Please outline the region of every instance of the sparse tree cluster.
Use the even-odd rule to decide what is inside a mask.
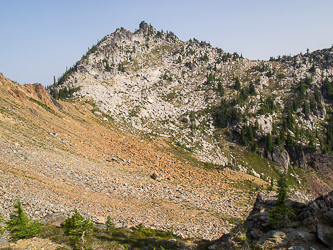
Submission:
[[[64,99],[73,97],[73,94],[81,89],[79,88],[81,87],[71,88],[67,88],[66,86],[63,88],[59,89],[59,91],[55,90],[52,93],[52,97],[55,99],[59,99],[63,100]]]
[[[7,230],[10,234],[11,240],[15,241],[19,239],[24,239],[31,238],[38,235],[41,230],[41,223],[38,221],[32,221],[26,214],[19,199],[14,205],[14,212],[10,215],[10,219],[5,222],[6,227],[2,227],[3,217],[0,213],[0,236]],[[85,238],[89,235],[93,233],[94,229],[94,225],[91,219],[86,219],[74,208],[74,213],[65,220],[61,225],[64,235],[68,236],[72,239],[72,243],[75,244],[75,249],[79,248],[80,249],[84,246],[85,242]],[[108,216],[105,224],[108,233],[112,233],[113,230],[115,230],[115,226],[110,216]]]

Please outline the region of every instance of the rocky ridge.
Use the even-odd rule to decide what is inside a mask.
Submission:
[[[199,160],[225,166],[234,163],[233,154],[227,150],[229,142],[238,144],[238,137],[229,138],[219,131],[213,110],[220,104],[223,98],[229,101],[237,99],[243,92],[235,90],[235,79],[239,80],[240,88],[247,89],[252,81],[256,94],[248,96],[246,101],[233,106],[243,117],[242,121],[228,124],[227,129],[239,135],[243,125],[253,126],[257,121],[260,131],[255,135],[258,141],[269,133],[274,133],[274,126],[282,123],[285,115],[283,110],[294,97],[299,83],[305,81],[308,86],[303,94],[310,96],[322,88],[323,79],[333,76],[332,59],[332,48],[294,56],[286,56],[268,61],[252,61],[236,54],[225,53],[222,49],[214,48],[208,43],[194,39],[186,42],[181,41],[171,32],[158,31],[143,21],[134,33],[122,28],[106,36],[85,55],[50,88],[50,93],[55,93],[66,86],[70,88],[81,87],[76,93],[77,98],[84,97],[92,99],[103,113],[110,115],[119,127],[134,134],[151,134],[163,137],[169,137],[195,155]],[[318,101],[318,109],[310,112],[309,117],[305,117],[304,108],[299,107],[293,116],[294,121],[300,129],[317,131],[325,135],[325,120],[327,104],[321,96]],[[261,151],[261,155],[279,163],[282,171],[286,171],[289,165],[299,166],[290,160],[289,152],[280,147],[273,155]],[[266,114],[262,113],[264,100],[268,97],[272,98],[275,110]],[[298,144],[304,148],[309,144],[309,138],[296,138]],[[313,165],[321,165],[320,161],[305,158],[305,164],[317,168]],[[317,137],[313,143],[319,149],[320,141]],[[220,83],[225,95],[222,97],[218,86]],[[286,131],[296,137],[291,129]],[[277,134],[273,139],[278,141]]]

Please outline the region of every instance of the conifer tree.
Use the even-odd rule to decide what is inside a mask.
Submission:
[[[246,137],[248,141],[252,142],[254,140],[253,131],[251,126],[246,126]]]
[[[252,81],[251,80],[249,87],[249,94],[252,95],[256,95],[255,87]]]
[[[288,133],[287,136],[286,145],[291,147],[292,146],[294,145],[294,142],[292,137],[290,133]]]
[[[235,82],[235,89],[238,91],[242,90],[241,89],[241,85],[238,77],[236,77]]]
[[[274,228],[279,228],[288,226],[290,224],[291,220],[295,215],[294,211],[289,207],[285,205],[288,198],[288,188],[286,176],[283,172],[283,174],[280,174],[280,178],[277,183],[278,187],[277,192],[277,199],[275,203],[275,207],[269,211],[269,220],[271,224]]]
[[[68,216],[67,218],[61,225],[64,230],[64,233],[71,236],[76,239],[80,238],[81,237],[83,242],[83,237],[87,234],[89,234],[93,232],[94,225],[92,221],[89,219],[84,219],[84,217],[78,212],[76,208],[75,208],[73,213],[71,217]]]
[[[178,63],[181,63],[182,61],[182,59],[180,55],[178,58]]]
[[[5,222],[7,226],[7,228],[11,235],[11,238],[14,240],[33,237],[33,236],[37,235],[41,227],[41,224],[37,221],[35,221],[31,222],[31,219],[27,217],[26,213],[24,211],[21,203],[19,199],[14,206],[14,213],[11,214],[9,220]]]
[[[288,188],[287,184],[286,175],[284,174],[280,174],[280,178],[277,182],[278,186],[278,190],[277,200],[275,204],[276,206],[285,207],[285,203],[288,197]]]
[[[266,139],[266,149],[268,152],[272,152],[274,147],[271,134],[269,133],[268,132]]]
[[[304,105],[304,109],[305,119],[308,120],[309,120],[309,106],[307,102],[305,100]]]
[[[244,146],[247,146],[248,142],[245,135],[245,127],[243,126],[241,130],[240,140],[240,144]]]
[[[224,89],[222,84],[220,80],[218,83],[218,91],[220,92],[220,96],[223,97],[224,95]]]
[[[107,231],[110,231],[114,229],[115,227],[115,226],[111,217],[109,216],[107,216],[107,219],[105,225],[107,227]]]
[[[84,219],[84,218],[75,208],[73,213],[71,217],[68,216],[66,220],[61,224],[61,226],[64,230],[65,235],[69,235],[70,236],[76,241],[77,241],[81,238],[82,243],[81,243],[83,246],[84,242],[84,236],[93,232],[94,228],[94,223],[89,219]]]
[[[0,214],[0,236],[4,233],[6,229],[1,225],[3,221],[3,217],[1,213]]]

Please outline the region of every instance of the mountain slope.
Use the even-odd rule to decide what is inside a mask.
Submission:
[[[207,165],[227,166],[257,175],[267,181],[278,176],[266,166],[258,164],[256,154],[278,163],[276,170],[289,172],[294,181],[305,185],[316,195],[332,188],[332,156],[327,153],[332,152],[333,138],[332,140],[333,122],[331,116],[333,86],[332,48],[294,56],[285,56],[267,61],[252,61],[244,58],[236,53],[231,54],[195,39],[185,42],[181,41],[171,32],[157,31],[150,25],[142,21],[138,29],[134,33],[122,28],[106,36],[61,77],[56,84],[48,89],[55,98],[62,98],[75,95],[75,101],[82,97],[91,98],[101,111],[111,116],[120,129],[138,135],[151,135],[159,137],[170,137],[178,149],[192,154]]]
[[[70,101],[57,101],[50,97],[42,85],[38,84],[21,86],[0,74],[0,153],[1,165],[0,211],[7,220],[17,197],[20,198],[29,216],[43,220],[57,216],[64,218],[76,208],[83,214],[98,222],[104,222],[108,214],[112,216],[116,226],[136,226],[141,223],[157,229],[168,230],[173,227],[176,234],[185,237],[198,237],[208,239],[215,239],[228,230],[238,218],[245,219],[255,198],[255,191],[267,187],[268,183],[257,177],[228,169],[208,169],[188,153],[178,149],[169,138],[132,135],[117,128],[108,116],[101,114],[99,109],[86,98],[76,102]]]

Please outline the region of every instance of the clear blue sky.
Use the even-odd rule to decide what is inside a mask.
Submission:
[[[0,70],[5,76],[17,81],[22,84],[39,82],[46,86],[53,83],[53,76],[59,77],[69,67],[76,63],[87,50],[106,35],[114,32],[116,28],[123,27],[134,32],[142,20],[152,24],[157,30],[172,31],[183,41],[193,38],[210,42],[212,46],[221,48],[227,52],[237,52],[246,58],[268,60],[270,56],[287,55],[294,55],[307,49],[314,50],[331,47],[333,43],[333,0],[327,0],[227,0],[207,0],[203,1],[193,0],[119,0],[115,1],[111,0],[56,0],[52,1],[40,0],[1,0],[0,31]]]

